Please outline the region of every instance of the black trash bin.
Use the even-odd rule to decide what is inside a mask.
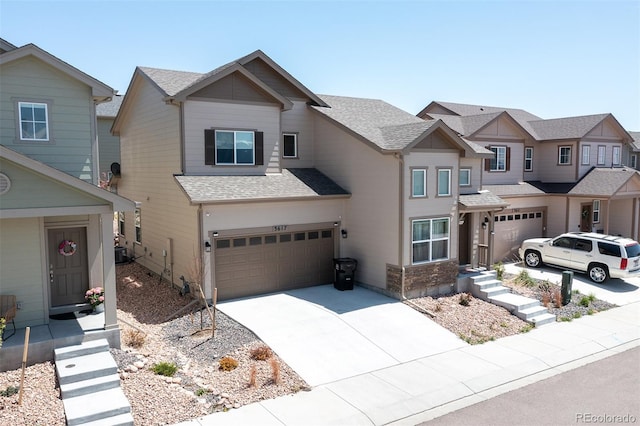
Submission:
[[[334,287],[338,290],[342,291],[347,290],[353,290],[353,285],[355,278],[355,272],[357,268],[357,260],[352,258],[334,258],[334,264],[335,272]]]

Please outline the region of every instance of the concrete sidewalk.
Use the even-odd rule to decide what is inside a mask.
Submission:
[[[380,425],[388,424],[414,425],[501,394],[640,345],[640,303],[636,302],[569,322],[550,324],[523,334],[516,335],[479,345],[461,347],[378,370],[318,386],[312,390],[248,405],[225,413],[217,413],[182,423],[181,425]]]

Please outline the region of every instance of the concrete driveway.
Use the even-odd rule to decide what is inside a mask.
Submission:
[[[577,290],[584,295],[588,295],[594,293],[598,299],[621,306],[640,301],[640,277],[621,279],[610,279],[601,284],[597,284],[591,281],[586,274],[574,272],[572,286],[572,290]],[[505,264],[505,272],[518,275],[524,268],[532,278],[546,280],[561,285],[562,281],[562,270],[548,267],[536,268],[523,267],[523,263]]]
[[[405,304],[372,291],[357,287],[352,291],[337,291],[331,284],[286,292],[224,302],[217,305],[221,311],[251,330],[272,349],[311,386],[325,384],[466,346],[464,342],[455,335]]]

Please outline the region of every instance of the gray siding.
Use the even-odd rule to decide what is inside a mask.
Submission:
[[[113,118],[98,118],[97,124],[98,132],[99,156],[99,163],[100,179],[107,179],[111,164],[115,162],[120,162],[120,142],[119,137],[112,135],[110,131],[113,122]]]
[[[88,182],[94,182],[95,166],[94,162],[95,134],[95,109],[89,87],[35,58],[27,57],[1,66],[0,89],[0,143],[14,150]],[[50,142],[32,142],[19,140],[18,117],[17,105],[19,101],[30,101],[48,103],[48,113]]]
[[[298,159],[281,159],[281,164],[283,168],[300,168],[313,167],[314,162],[313,149],[314,145],[313,118],[313,114],[308,108],[305,102],[296,101],[291,110],[282,112],[282,132],[293,133],[297,133],[298,137]],[[279,140],[282,142],[282,135]]]

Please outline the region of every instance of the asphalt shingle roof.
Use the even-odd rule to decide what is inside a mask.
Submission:
[[[173,96],[203,78],[204,74],[191,72],[169,70],[163,69],[144,67],[139,67],[137,68],[157,84],[160,89],[164,91],[167,96]],[[221,67],[211,72],[219,71]]]
[[[619,189],[635,175],[640,178],[640,172],[630,168],[622,167],[618,168],[594,168],[579,181],[569,192],[570,195],[609,196],[616,194]]]
[[[516,119],[531,120],[539,120],[542,118],[521,109],[500,107],[476,105],[436,101],[436,103],[461,116],[466,116],[477,115],[507,111]]]
[[[579,138],[583,137],[603,120],[611,114],[598,114],[594,115],[560,118],[547,120],[530,121],[529,123],[534,130],[536,138],[540,140],[565,139]]]
[[[633,140],[632,145],[634,149],[634,151],[640,151],[640,132],[631,131],[627,132],[632,136]]]
[[[96,106],[96,113],[98,117],[110,117],[114,118],[116,117],[124,97],[121,95],[115,95],[110,102],[101,103]]]
[[[281,174],[274,174],[251,176],[176,176],[176,179],[192,203],[205,203],[251,201],[269,199],[306,198],[318,198],[324,196],[350,196],[348,192],[319,171],[313,168],[301,169],[283,169]]]
[[[511,196],[538,195],[544,195],[545,192],[526,182],[522,182],[517,184],[493,185],[483,185],[483,188],[500,197]]]
[[[469,208],[492,207],[505,207],[510,204],[498,196],[489,191],[482,191],[477,193],[471,194],[461,194],[459,197],[459,203]]]

